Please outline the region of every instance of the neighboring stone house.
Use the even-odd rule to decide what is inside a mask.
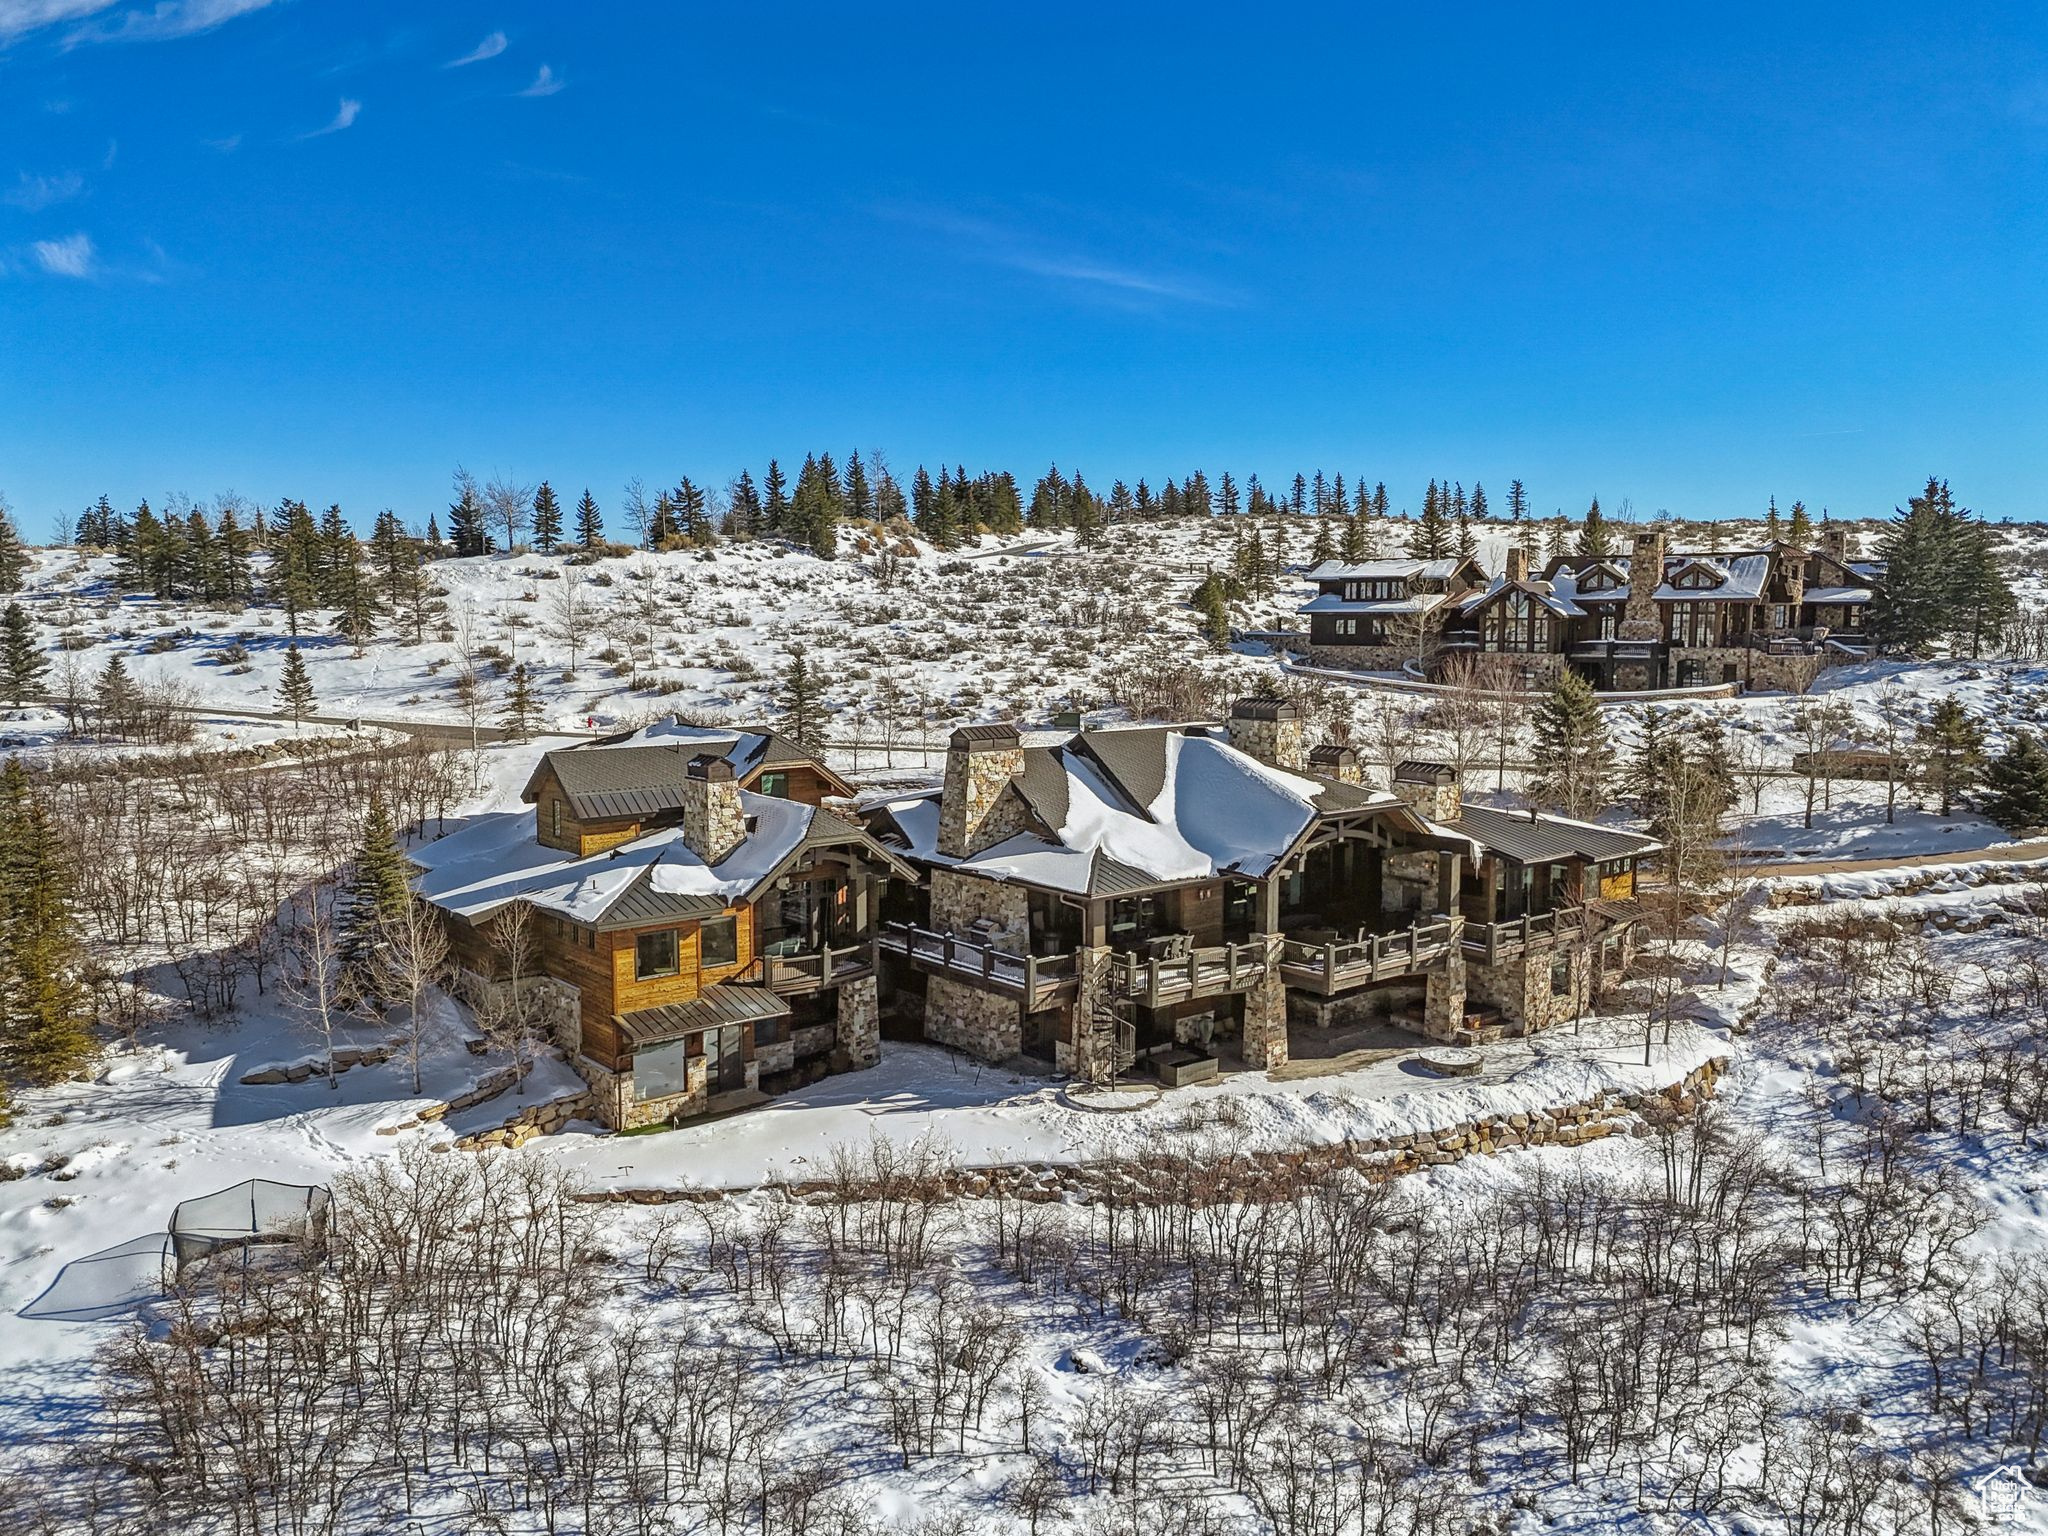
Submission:
[[[1826,525],[1818,548],[1803,551],[1784,544],[1732,552],[1671,552],[1663,532],[1637,533],[1627,556],[1557,557],[1537,576],[1524,549],[1510,549],[1497,576],[1468,581],[1462,567],[1447,580],[1443,595],[1397,600],[1402,617],[1371,617],[1384,581],[1359,587],[1372,597],[1352,603],[1341,570],[1321,565],[1309,573],[1322,590],[1301,609],[1309,617],[1309,654],[1316,662],[1383,671],[1417,659],[1439,679],[1458,658],[1502,658],[1526,688],[1548,687],[1567,666],[1604,690],[1625,691],[1720,684],[1800,692],[1824,666],[1865,659],[1871,650],[1865,618],[1882,582],[1882,563],[1852,560],[1846,527]],[[1450,562],[1374,562],[1433,570]],[[1654,572],[1655,582],[1636,583],[1635,572]]]
[[[1460,906],[1467,1009],[1479,1031],[1524,1034],[1585,1015],[1599,996],[1622,978],[1631,960],[1644,914],[1636,889],[1639,864],[1662,845],[1643,835],[1529,810],[1505,810],[1463,805],[1457,774],[1446,764],[1410,761],[1397,767],[1394,789],[1425,815],[1472,840],[1481,850],[1476,869],[1462,885]]]
[[[1114,1058],[1230,1051],[1255,1069],[1286,1061],[1290,1007],[1327,1026],[1374,1002],[1445,1038],[1463,1027],[1458,871],[1477,848],[1389,793],[1364,788],[1347,749],[1308,746],[1294,706],[1268,698],[1237,703],[1226,725],[1155,726],[1046,733],[1028,741],[1007,723],[964,727],[951,737],[941,790],[881,797],[867,806],[869,827],[923,873],[919,885],[895,891],[880,936],[886,1002],[920,1024],[923,1035],[992,1061],[1031,1055],[1065,1070],[1092,1076]]]
[[[490,815],[413,853],[418,893],[442,913],[462,983],[478,996],[515,984],[545,1000],[564,1051],[593,1086],[600,1119],[620,1130],[735,1107],[824,1071],[872,1065],[880,1055],[872,935],[882,884],[915,872],[858,825],[816,802],[839,779],[813,760],[794,761],[768,732],[723,733],[656,727],[631,738],[546,753],[523,791],[534,811]],[[768,784],[783,795],[747,790],[745,783]]]
[[[1443,627],[1442,613],[1455,599],[1485,584],[1486,574],[1475,560],[1453,558],[1436,560],[1384,559],[1352,564],[1326,560],[1306,573],[1319,590],[1300,610],[1308,618],[1309,658],[1320,663],[1377,670],[1397,670],[1410,660],[1427,660]]]

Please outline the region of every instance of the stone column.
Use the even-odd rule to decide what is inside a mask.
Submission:
[[[1103,1003],[1110,951],[1107,945],[1081,947],[1076,952],[1076,991],[1072,1007],[1071,1041],[1055,1043],[1055,1066],[1082,1081],[1093,1081],[1108,1064],[1097,1061],[1102,1043],[1097,1041],[1094,1026],[1096,1008]]]
[[[1460,942],[1462,925],[1461,921],[1456,923],[1452,947],[1443,959],[1426,977],[1422,1032],[1429,1038],[1447,1042],[1455,1039],[1463,1027],[1467,990],[1466,967]]]
[[[1265,935],[1264,971],[1260,979],[1245,996],[1242,1041],[1245,1063],[1254,1070],[1270,1070],[1285,1065],[1289,1058],[1286,988],[1279,967],[1284,942],[1278,934]]]
[[[837,992],[837,1013],[835,1037],[835,1054],[843,1054],[848,1064],[843,1070],[860,1070],[875,1066],[880,1056],[879,1009],[876,977],[871,975],[841,985]]]

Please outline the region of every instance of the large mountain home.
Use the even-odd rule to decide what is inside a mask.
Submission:
[[[871,1066],[880,1054],[872,940],[882,884],[916,873],[863,829],[819,803],[846,786],[822,764],[769,731],[706,731],[670,721],[633,735],[545,753],[522,793],[532,811],[490,815],[413,853],[418,894],[441,912],[464,987],[476,998],[507,987],[544,1003],[564,1050],[593,1087],[599,1119],[619,1130],[735,1107],[824,1070]]]
[[[1865,659],[1871,652],[1866,616],[1884,575],[1881,563],[1852,560],[1845,526],[1824,525],[1820,547],[1804,551],[1785,544],[1732,552],[1671,552],[1661,531],[1639,532],[1625,557],[1557,556],[1537,577],[1525,549],[1510,549],[1498,576],[1468,580],[1470,562],[1377,562],[1360,567],[1318,566],[1309,572],[1320,592],[1305,604],[1310,654],[1319,663],[1374,670],[1417,664],[1439,678],[1455,658],[1502,658],[1525,687],[1544,687],[1568,666],[1605,691],[1720,685],[1800,691],[1820,667]],[[1394,600],[1377,595],[1392,579],[1353,582],[1352,572],[1414,565],[1413,593]],[[1440,594],[1425,590],[1421,572],[1448,568]]]

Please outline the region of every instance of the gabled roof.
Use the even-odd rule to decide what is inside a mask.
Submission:
[[[1542,813],[1518,812],[1466,805],[1451,829],[1474,839],[1487,849],[1518,863],[1531,864],[1576,857],[1598,862],[1644,855],[1662,848],[1657,840],[1638,834]]]
[[[862,828],[825,809],[742,791],[740,797],[748,833],[735,849],[717,865],[706,865],[684,842],[680,828],[661,829],[595,855],[576,856],[540,844],[534,836],[533,816],[525,812],[494,813],[413,852],[410,859],[422,871],[413,884],[420,896],[441,909],[473,921],[484,921],[516,899],[580,924],[606,929],[638,927],[702,917],[757,899],[763,889],[811,851],[853,846],[908,879],[915,872]]]
[[[1497,577],[1484,589],[1460,600],[1461,612],[1467,615],[1474,614],[1506,596],[1510,590],[1519,591],[1527,595],[1540,606],[1561,617],[1581,617],[1585,611],[1568,598],[1559,594],[1550,582],[1534,581],[1509,581],[1503,577]]]
[[[1221,732],[1202,727],[1142,727],[1078,733],[1054,744],[1024,747],[1023,769],[1006,792],[1018,794],[1046,832],[1024,831],[962,860],[938,852],[939,790],[879,799],[871,808],[911,857],[924,863],[1076,895],[1108,896],[1236,875],[1260,879],[1286,860],[1315,827],[1338,818],[1385,815],[1425,840],[1451,836],[1425,822],[1394,795],[1326,778],[1272,768],[1231,745]]]
[[[550,752],[542,759],[556,774],[579,820],[650,814],[679,805],[672,787],[682,776],[682,765],[703,752],[722,757],[732,764],[735,776],[744,784],[763,770],[809,767],[821,775],[833,794],[850,797],[854,788],[790,738],[762,727],[703,727],[687,725],[670,715],[640,729]],[[626,809],[582,809],[578,804],[578,785],[590,785],[589,794],[625,797],[591,802],[595,805],[619,805]],[[536,797],[539,765],[521,797],[529,801]]]
[[[1362,579],[1399,579],[1448,580],[1470,561],[1460,556],[1427,560],[1408,558],[1387,558],[1349,564],[1334,559],[1321,562],[1309,568],[1305,575],[1315,581]]]
[[[1402,598],[1384,599],[1347,599],[1335,593],[1321,593],[1301,605],[1296,611],[1301,613],[1378,614],[1391,615],[1425,613],[1447,601],[1446,595],[1438,593],[1421,593]]]

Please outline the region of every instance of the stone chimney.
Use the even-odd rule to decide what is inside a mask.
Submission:
[[[1363,784],[1363,774],[1356,754],[1351,748],[1332,743],[1322,743],[1311,750],[1308,761],[1310,771],[1322,777],[1353,785]]]
[[[960,727],[949,739],[943,782],[937,851],[952,858],[966,858],[1023,829],[1022,816],[997,810],[1011,781],[1024,771],[1023,747],[1014,725],[1000,723]]]
[[[1628,595],[1618,636],[1625,639],[1653,639],[1662,637],[1662,626],[1654,594],[1663,583],[1667,541],[1660,530],[1643,530],[1634,535],[1630,561]]]
[[[1525,546],[1514,546],[1507,550],[1502,574],[1505,581],[1512,583],[1528,581],[1530,573],[1530,552]]]
[[[707,865],[716,865],[729,856],[746,837],[745,817],[732,763],[722,756],[703,752],[686,763],[682,799],[682,831],[684,843]]]
[[[1828,522],[1823,524],[1820,530],[1818,546],[1821,552],[1839,563],[1845,564],[1851,557],[1851,534],[1848,525]]]
[[[1412,760],[1400,762],[1395,769],[1392,788],[1398,797],[1426,818],[1439,823],[1454,823],[1462,813],[1462,796],[1459,775],[1453,766],[1440,762]]]
[[[1238,699],[1231,707],[1227,727],[1230,743],[1239,750],[1271,766],[1292,771],[1305,771],[1309,765],[1303,724],[1297,707],[1274,696],[1255,696]]]

